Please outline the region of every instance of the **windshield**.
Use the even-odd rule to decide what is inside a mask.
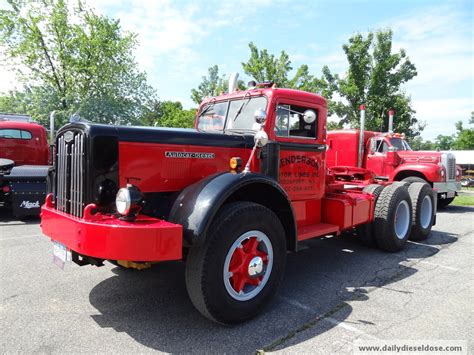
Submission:
[[[397,148],[398,151],[405,151],[412,150],[408,143],[403,139],[399,138],[390,138],[390,142],[393,147]]]
[[[198,117],[198,129],[205,131],[218,131],[223,132],[228,130],[243,131],[257,131],[258,129],[255,125],[255,120],[254,116],[257,109],[262,109],[266,111],[267,101],[265,96],[253,97],[249,96],[244,98],[230,101],[211,102],[204,107]]]

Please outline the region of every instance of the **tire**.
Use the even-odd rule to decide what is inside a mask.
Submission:
[[[451,197],[453,198],[446,198],[444,199],[438,198],[438,207],[441,208],[445,208],[451,203],[452,203],[455,197]]]
[[[371,247],[375,247],[377,246],[374,234],[374,226],[373,222],[369,222],[356,227],[356,233],[360,241],[366,246]],[[376,203],[384,187],[381,185],[376,184],[372,184],[365,187],[362,191],[370,194],[374,196],[374,202]]]
[[[409,187],[411,183],[407,181],[395,181],[390,185],[398,186],[402,186],[407,188]]]
[[[410,240],[419,241],[426,239],[431,232],[431,229],[434,222],[435,212],[435,204],[433,191],[429,185],[425,183],[415,182],[409,186],[408,190],[412,203],[412,226],[411,233],[409,238]]]
[[[427,180],[424,179],[419,177],[413,176],[409,176],[411,177],[407,177],[401,180],[404,182],[407,182],[411,184],[412,183],[417,182],[424,183],[428,183]]]
[[[209,228],[207,238],[202,246],[194,247],[190,249],[186,265],[186,285],[189,296],[193,304],[201,314],[213,321],[226,325],[238,324],[254,317],[268,304],[275,293],[282,278],[286,260],[286,240],[283,226],[277,216],[269,209],[261,205],[250,202],[234,202],[226,205],[217,215]],[[234,273],[229,272],[233,267]],[[254,271],[255,275],[249,276]],[[254,260],[255,264],[251,265]]]
[[[395,252],[401,250],[405,245],[411,232],[412,210],[411,200],[408,190],[405,186],[393,184],[385,188],[380,195],[375,208],[374,228],[376,241],[379,248],[389,252]]]

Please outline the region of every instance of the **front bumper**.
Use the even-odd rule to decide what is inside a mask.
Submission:
[[[437,190],[439,196],[440,195],[446,195],[443,197],[447,198],[450,198],[455,196],[457,192],[461,190],[461,182],[459,181],[450,181],[446,182],[434,182],[433,184],[433,188]]]
[[[41,231],[52,240],[60,243],[75,252],[82,255],[95,258],[110,260],[139,261],[154,261],[177,260],[182,259],[182,226],[146,216],[140,216],[133,222],[123,221],[113,216],[97,214],[91,214],[94,205],[86,206],[83,219],[55,210],[50,194],[47,196],[46,202],[42,207]]]

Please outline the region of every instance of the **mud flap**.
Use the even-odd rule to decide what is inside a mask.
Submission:
[[[13,168],[10,174],[3,178],[8,181],[10,189],[11,206],[13,215],[19,218],[30,216],[39,216],[41,211],[41,207],[45,200],[47,188],[47,181],[48,167],[40,167],[22,166]]]

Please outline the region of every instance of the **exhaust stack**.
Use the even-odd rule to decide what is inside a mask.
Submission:
[[[362,167],[363,155],[364,150],[365,122],[365,105],[360,105],[359,110],[360,108],[360,125],[359,136],[358,157],[358,167]]]
[[[390,109],[388,112],[389,116],[388,131],[389,133],[393,133],[393,121],[394,113],[395,113],[393,109]]]
[[[237,87],[237,82],[239,75],[237,72],[233,72],[235,73],[230,74],[229,78],[228,87],[228,92],[229,94],[234,93]]]
[[[51,144],[54,144],[54,138],[55,122],[54,123],[55,115],[56,111],[52,111],[50,114],[50,140]]]

